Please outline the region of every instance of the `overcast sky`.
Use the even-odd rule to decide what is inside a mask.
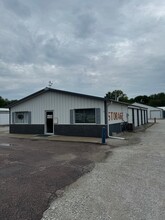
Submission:
[[[50,79],[53,83],[52,88],[99,96],[103,96],[109,91],[119,89],[128,95],[129,98],[139,95],[149,95],[161,92],[165,92],[165,0],[145,0],[141,1],[137,0],[60,0],[0,0],[0,97],[11,99],[19,99],[39,90],[47,86]]]

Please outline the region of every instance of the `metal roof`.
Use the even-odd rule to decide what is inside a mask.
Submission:
[[[161,110],[157,107],[151,106],[144,104],[135,102],[134,104],[133,102],[133,105],[137,105],[137,106],[149,108],[150,107]]]
[[[132,104],[128,106],[128,108],[143,109],[146,110],[149,108],[140,106]]]
[[[157,107],[159,108],[165,111],[165,107]]]
[[[122,102],[110,99],[105,98],[106,101],[110,103],[114,103],[128,106],[130,105],[130,103]]]
[[[0,112],[8,112],[10,110],[7,108],[0,108]]]

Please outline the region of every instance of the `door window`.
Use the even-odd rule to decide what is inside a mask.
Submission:
[[[46,114],[46,133],[53,133],[53,111],[47,111]]]

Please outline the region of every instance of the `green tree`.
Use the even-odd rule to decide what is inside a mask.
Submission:
[[[11,100],[5,99],[0,96],[0,108],[4,108],[13,103],[17,101],[18,100]]]
[[[6,100],[4,99],[0,96],[0,107],[2,108],[6,106]]]
[[[165,93],[159,93],[157,94],[153,94],[149,96],[143,95],[138,96],[134,98],[129,99],[129,102],[132,103],[136,102],[148,105],[155,107],[158,107],[165,106]]]
[[[165,106],[165,93],[157,93],[159,94],[154,94],[149,96],[150,100],[149,98],[149,105],[156,107],[160,107],[158,106],[162,107],[160,106]]]
[[[105,97],[106,99],[115,100],[117,101],[128,102],[128,98],[126,94],[124,94],[122,90],[113,90],[115,91],[109,92],[107,93]]]
[[[138,96],[134,98],[134,102],[136,102],[144,104],[148,104],[149,102],[149,97],[145,95],[142,95]]]

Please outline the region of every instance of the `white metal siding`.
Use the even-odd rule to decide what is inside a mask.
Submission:
[[[142,124],[144,124],[144,110],[142,110]]]
[[[141,124],[141,109],[139,109],[139,127]]]
[[[134,109],[134,126],[137,127],[138,126],[137,117],[137,109]]]
[[[148,121],[147,112],[147,111],[148,110],[145,110],[143,111],[144,121],[143,121],[145,125]]]
[[[54,112],[54,121],[58,122],[60,124],[70,124],[70,110],[72,109],[87,108],[100,108],[101,114],[101,124],[105,124],[104,115],[104,101],[100,100],[87,98],[85,97],[75,96],[68,94],[58,93],[52,92],[48,92],[33,98],[17,106],[13,107],[11,112],[28,111],[32,112],[31,113],[31,123],[34,124],[45,124],[45,111],[48,110],[53,110]]]
[[[130,107],[128,110],[128,123],[133,123],[132,116],[133,118],[132,110]]]
[[[128,120],[128,107],[125,105],[123,105],[119,103],[120,104],[114,103],[113,103],[109,105],[108,108],[108,114],[112,112],[113,113],[117,113],[115,112],[119,113],[123,113],[123,120],[119,119],[120,120],[109,120],[108,118],[108,123],[110,124],[114,124],[118,123],[127,122]]]

